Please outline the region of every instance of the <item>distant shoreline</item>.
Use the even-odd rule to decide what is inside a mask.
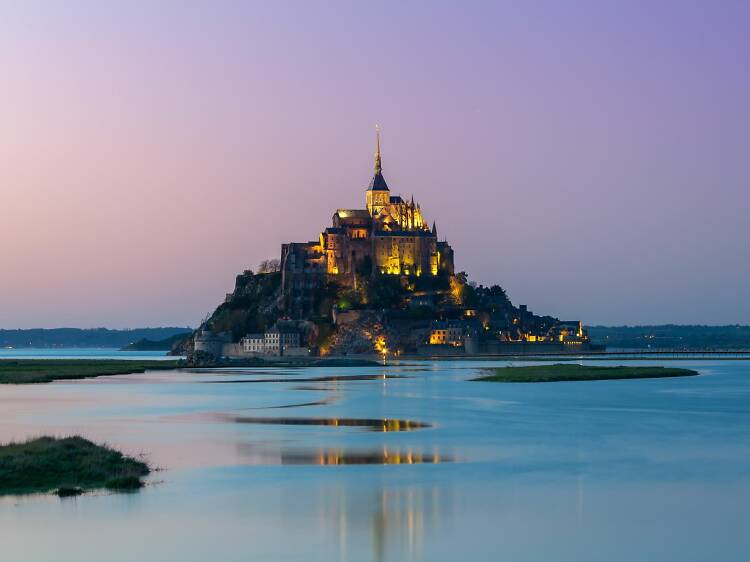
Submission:
[[[587,360],[607,361],[624,360],[697,360],[702,359],[725,360],[750,360],[750,350],[726,351],[651,351],[635,350],[626,352],[597,352],[575,353],[543,353],[511,354],[473,355],[437,355],[433,356],[403,355],[392,360],[408,360],[454,361],[459,360],[486,361],[501,360],[524,361],[564,361]]]
[[[143,339],[155,341],[164,340],[173,336],[193,332],[190,327],[159,327],[157,328],[139,328],[122,330],[102,328],[85,329],[79,328],[45,328],[23,329],[0,329],[0,350],[7,348],[19,349],[28,348],[115,348],[119,349]]]
[[[663,352],[676,350],[732,352],[743,351],[750,352],[750,325],[740,324],[708,325],[688,324],[657,324],[651,325],[616,326],[587,325],[592,344],[606,345],[608,349],[625,352],[636,351],[652,351]],[[166,327],[122,329],[94,328],[60,328],[0,329],[0,351],[7,348],[20,349],[36,348],[44,349],[87,348],[94,349],[121,348],[134,344],[140,340],[160,342],[181,334],[191,333],[193,329],[189,327]]]

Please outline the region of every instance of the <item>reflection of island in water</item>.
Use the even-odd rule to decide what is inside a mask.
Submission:
[[[245,424],[278,425],[300,425],[344,427],[359,427],[370,431],[385,432],[413,431],[417,429],[430,428],[430,424],[412,420],[395,419],[343,418],[296,417],[256,417],[221,415],[215,417],[224,421]]]
[[[435,525],[439,514],[439,488],[435,487],[426,490],[418,487],[393,490],[381,489],[377,499],[376,507],[372,519],[372,537],[373,559],[380,561],[385,560],[389,547],[397,550],[401,554],[398,558],[409,560],[423,559],[425,522]]]
[[[379,450],[373,450],[367,451],[339,449],[281,451],[281,464],[346,465],[371,464],[391,465],[408,464],[434,464],[453,461],[451,456],[441,456],[437,450],[433,452],[390,450],[385,447]]]
[[[455,458],[449,454],[441,454],[438,449],[434,448],[430,451],[412,448],[402,448],[398,449],[385,447],[368,449],[356,448],[295,448],[277,449],[264,445],[256,445],[244,443],[237,445],[237,451],[247,464],[258,465],[312,465],[325,466],[348,465],[401,465],[434,464],[454,462]]]
[[[357,538],[369,535],[371,539],[372,559],[379,561],[388,560],[421,560],[424,556],[425,533],[438,526],[440,518],[449,507],[441,496],[441,489],[437,487],[408,486],[401,488],[379,488],[372,493],[363,495],[360,491],[342,487],[328,490],[320,499],[322,503],[319,519],[327,534],[333,534],[338,541],[339,561],[368,559],[362,553],[362,544],[356,542]],[[350,535],[353,540],[350,545]]]
[[[422,560],[424,556],[425,535],[438,527],[441,518],[450,513],[451,501],[444,488],[433,485],[380,486],[374,483],[372,477],[360,475],[352,479],[350,471],[335,467],[349,465],[421,465],[454,462],[457,458],[452,454],[434,447],[384,447],[374,448],[322,447],[316,448],[294,447],[280,447],[269,442],[237,444],[238,455],[249,465],[289,465],[291,470],[300,470],[294,466],[313,465],[330,474],[341,474],[341,478],[325,479],[330,484],[317,486],[301,497],[297,486],[281,487],[281,518],[292,518],[312,512],[324,541],[337,546],[339,556],[330,558],[341,561],[357,561],[367,559],[379,561],[392,560],[413,561]],[[372,557],[361,555],[368,548],[372,549]],[[370,536],[369,547],[361,542]],[[403,467],[407,472],[416,469]]]

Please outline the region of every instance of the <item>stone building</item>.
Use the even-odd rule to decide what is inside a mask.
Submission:
[[[285,349],[292,348],[296,348],[300,346],[300,333],[293,327],[277,323],[264,333],[266,352],[272,354],[282,354]]]
[[[231,333],[225,332],[216,334],[204,326],[202,326],[194,337],[194,353],[204,353],[209,354],[218,360],[223,354],[222,350],[224,345],[231,342]]]
[[[444,345],[459,346],[463,345],[464,339],[464,326],[462,322],[458,321],[434,321],[430,327],[429,340],[429,345]]]
[[[239,345],[241,352],[246,355],[271,355],[282,356],[286,354],[292,354],[299,355],[305,352],[307,348],[301,348],[301,336],[299,331],[293,324],[280,321],[276,323],[264,333],[248,334],[240,340]]]
[[[454,274],[453,251],[447,241],[439,241],[435,223],[430,227],[425,219],[420,206],[412,197],[407,201],[398,195],[392,195],[382,172],[379,132],[377,133],[374,174],[366,191],[364,209],[339,209],[333,214],[332,225],[324,230],[317,241],[282,244],[281,256],[282,284],[286,308],[291,311],[309,311],[315,298],[316,291],[325,284],[328,275],[343,284],[354,283],[357,276],[391,275],[408,276],[435,276],[442,273]]]
[[[239,343],[240,343],[243,352],[249,354],[260,354],[265,353],[265,335],[261,333],[254,333],[252,334],[248,334],[241,339]]]

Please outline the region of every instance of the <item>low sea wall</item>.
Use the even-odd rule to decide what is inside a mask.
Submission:
[[[269,354],[254,352],[246,352],[240,343],[224,343],[221,349],[221,356],[231,359],[260,358],[272,360],[283,356],[276,354]],[[283,357],[306,357],[310,355],[309,349],[305,347],[289,347],[284,349]]]
[[[421,356],[462,356],[466,357],[477,356],[516,355],[564,354],[568,353],[573,354],[585,353],[591,351],[603,351],[603,346],[588,344],[571,345],[560,342],[508,342],[492,341],[486,342],[467,339],[466,347],[458,347],[447,345],[419,345],[416,353]]]

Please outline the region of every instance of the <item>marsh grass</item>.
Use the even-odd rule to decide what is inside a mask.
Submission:
[[[0,446],[0,495],[55,492],[61,497],[77,495],[85,491],[105,488],[113,490],[135,490],[143,485],[141,478],[149,474],[150,470],[146,463],[127,456],[109,447],[96,444],[79,436],[62,438],[40,437],[20,443],[11,443]]]
[[[73,380],[100,376],[136,373],[141,373],[147,370],[163,370],[174,369],[178,366],[176,361],[164,360],[121,360],[57,359],[8,359],[0,361],[0,384],[20,384],[47,383],[56,380]]]
[[[573,364],[547,364],[549,365],[516,366],[481,369],[487,374],[474,379],[473,381],[522,383],[578,381],[613,380],[694,376],[700,373],[689,369],[658,366],[596,366]]]

